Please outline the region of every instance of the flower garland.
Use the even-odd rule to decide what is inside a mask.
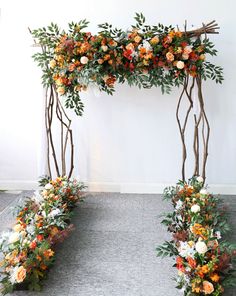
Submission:
[[[33,57],[43,71],[42,81],[45,87],[53,83],[58,94],[66,97],[66,107],[73,108],[78,115],[82,115],[83,109],[83,104],[80,99],[80,92],[87,89],[88,85],[93,84],[97,85],[100,90],[110,94],[114,93],[114,85],[116,81],[123,83],[127,81],[129,85],[136,85],[140,88],[150,88],[154,86],[160,86],[163,92],[170,92],[172,86],[183,85],[185,77],[189,75],[193,77],[199,76],[205,80],[209,78],[221,83],[223,79],[222,68],[206,61],[206,54],[214,56],[217,52],[208,38],[200,39],[201,33],[194,37],[186,32],[182,32],[172,26],[165,26],[161,24],[151,26],[146,24],[144,15],[136,13],[136,24],[126,31],[118,29],[107,23],[98,26],[101,30],[96,36],[82,30],[88,26],[86,19],[77,23],[70,23],[68,32],[59,29],[57,25],[53,23],[46,28],[40,28],[31,32],[36,42],[40,44],[43,49],[42,53],[36,53]]]
[[[15,224],[12,230],[1,234],[0,241],[0,249],[3,255],[3,259],[1,262],[2,272],[4,276],[1,280],[1,291],[3,295],[10,293],[22,286],[28,289],[38,291],[41,289],[41,280],[45,278],[48,270],[55,260],[55,256],[54,245],[64,239],[73,228],[73,224],[70,224],[72,210],[75,206],[77,202],[81,200],[83,185],[75,180],[71,180],[66,177],[59,177],[54,180],[50,181],[41,192],[35,192],[33,197],[27,200],[24,205],[19,208]]]
[[[227,242],[222,239],[221,235],[230,230],[224,213],[220,206],[221,201],[216,197],[207,192],[203,185],[203,181],[202,177],[194,177],[187,182],[179,182],[176,187],[166,188],[164,192],[164,198],[172,201],[174,212],[166,215],[162,222],[164,225],[168,226],[168,231],[172,233],[172,240],[166,242],[157,248],[157,256],[176,256],[176,262],[174,266],[178,269],[177,288],[182,289],[185,296],[196,295],[211,295],[215,296],[222,295],[226,286],[235,284],[234,266],[236,254],[236,246]]]

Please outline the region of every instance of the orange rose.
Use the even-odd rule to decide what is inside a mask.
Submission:
[[[126,49],[129,50],[133,51],[134,50],[134,46],[133,43],[128,43],[130,44],[126,45]]]
[[[17,270],[15,276],[17,284],[18,283],[19,283],[23,282],[26,277],[26,269],[22,266],[20,266]]]
[[[202,273],[206,274],[207,273],[209,272],[209,268],[207,264],[205,266],[204,264],[201,268]]]
[[[213,284],[208,281],[203,281],[203,290],[204,294],[208,295],[206,294],[210,294],[214,291],[214,287]]]
[[[210,277],[213,282],[218,282],[220,280],[220,276],[216,273],[213,273]]]

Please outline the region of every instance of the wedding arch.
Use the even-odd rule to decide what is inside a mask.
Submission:
[[[218,296],[224,294],[224,287],[235,283],[233,264],[236,256],[235,246],[221,239],[221,235],[230,230],[223,212],[219,207],[221,201],[204,188],[210,131],[210,127],[205,108],[202,90],[202,82],[207,79],[215,80],[216,83],[223,83],[222,67],[214,65],[206,60],[207,53],[213,57],[217,53],[212,42],[208,39],[207,34],[218,34],[218,26],[215,21],[203,25],[199,29],[187,30],[187,23],[182,31],[177,27],[158,25],[146,25],[144,16],[141,12],[135,16],[136,24],[126,31],[118,29],[107,23],[98,26],[102,30],[95,35],[82,31],[89,25],[86,20],[75,23],[70,23],[68,31],[60,30],[56,24],[30,31],[35,41],[35,46],[40,46],[42,50],[33,56],[43,70],[42,83],[46,90],[45,103],[45,118],[47,141],[47,158],[49,179],[42,179],[43,190],[26,200],[19,208],[13,230],[5,233],[0,238],[0,250],[3,254],[0,264],[3,269],[1,282],[1,291],[4,295],[18,289],[28,289],[36,291],[41,290],[41,282],[46,276],[55,259],[55,244],[63,240],[73,228],[71,222],[71,212],[82,196],[84,185],[71,177],[74,167],[74,146],[71,120],[68,116],[64,107],[73,109],[77,115],[82,116],[84,107],[79,94],[91,84],[96,84],[100,90],[110,94],[114,92],[115,81],[122,83],[127,82],[130,86],[135,85],[141,88],[161,87],[162,92],[169,93],[174,86],[181,88],[176,108],[176,117],[182,145],[182,157],[181,180],[175,186],[164,189],[164,197],[172,202],[174,210],[166,215],[162,222],[172,234],[172,239],[157,248],[157,256],[174,256],[176,260],[175,266],[178,270],[177,287],[182,290],[185,296],[209,295]],[[193,122],[193,138],[194,166],[193,177],[186,181],[185,166],[187,156],[186,129],[191,117]],[[55,121],[59,122],[60,143],[60,155],[58,158],[53,126]],[[68,168],[66,162],[67,150],[70,155],[70,164]],[[60,97],[65,97],[65,107]],[[182,105],[186,110],[181,113]],[[57,178],[52,179],[55,173]]]
[[[127,82],[130,86],[134,85],[142,88],[160,87],[163,93],[169,93],[174,86],[181,88],[181,92],[176,106],[176,117],[182,145],[182,158],[181,179],[186,180],[185,166],[187,157],[186,136],[186,128],[192,114],[194,124],[193,137],[193,150],[195,159],[193,175],[202,175],[205,181],[206,175],[206,168],[210,131],[210,127],[205,108],[202,90],[202,81],[208,79],[215,80],[216,83],[223,83],[222,67],[214,65],[206,60],[206,55],[214,56],[217,52],[214,48],[214,44],[208,39],[207,34],[218,34],[218,26],[215,21],[203,25],[198,29],[188,30],[185,22],[184,30],[160,24],[152,26],[146,24],[142,13],[135,15],[136,23],[127,31],[116,28],[106,22],[98,26],[100,30],[96,36],[84,30],[89,23],[85,20],[75,23],[70,23],[68,31],[60,30],[56,24],[30,31],[35,41],[35,45],[41,47],[42,51],[37,53],[33,57],[43,71],[42,82],[46,89],[45,108],[45,117],[47,141],[47,157],[48,175],[52,177],[52,166],[54,167],[57,176],[64,175],[71,176],[74,168],[74,151],[73,134],[70,120],[61,101],[61,96],[65,97],[65,107],[73,109],[77,115],[82,116],[84,107],[80,95],[89,85],[94,84],[98,86],[100,90],[113,95],[115,82],[123,83]],[[54,115],[60,124],[60,158],[56,153],[52,130]],[[66,168],[66,156],[68,145],[70,150],[70,167]],[[188,105],[185,115],[181,118],[181,106]],[[196,88],[197,98],[193,95]]]

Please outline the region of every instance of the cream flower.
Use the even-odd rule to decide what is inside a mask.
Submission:
[[[16,232],[20,232],[24,229],[23,228],[21,224],[16,224],[15,226],[14,224],[13,230]]]
[[[86,56],[82,56],[80,59],[81,64],[87,64],[89,60]]]
[[[208,193],[208,191],[204,188],[203,187],[200,191],[200,194],[205,195],[209,194]]]
[[[206,246],[205,242],[201,241],[198,241],[195,246],[196,251],[200,254],[205,254],[207,251],[207,244]]]
[[[53,189],[53,185],[49,183],[47,183],[44,188],[47,190],[49,190]]]
[[[191,212],[196,213],[198,213],[200,210],[200,206],[196,204],[194,205],[192,205],[191,210]]]
[[[202,183],[204,182],[204,180],[202,176],[199,176],[196,178],[197,182]]]
[[[65,93],[65,88],[62,86],[61,86],[57,88],[57,92],[61,95],[64,95]]]
[[[55,209],[53,210],[49,213],[48,217],[54,217],[62,213],[61,212],[59,209]]]
[[[19,241],[20,237],[20,236],[18,232],[15,232],[11,234],[9,238],[9,243],[11,244],[16,242]]]
[[[179,69],[183,69],[185,65],[183,61],[178,61],[176,65],[177,68]]]
[[[108,46],[104,45],[101,46],[101,47],[104,52],[106,52],[108,50]],[[82,61],[81,63],[83,64]],[[86,61],[86,63],[87,63],[87,62]]]
[[[138,43],[143,39],[138,35],[134,38],[134,40],[137,44]]]

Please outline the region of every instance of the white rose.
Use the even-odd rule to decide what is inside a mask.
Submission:
[[[202,176],[199,176],[196,178],[197,182],[202,183],[204,182],[204,180]]]
[[[10,235],[9,239],[9,243],[11,244],[16,242],[19,241],[20,237],[19,233],[18,232],[14,232]]]
[[[89,60],[86,56],[82,56],[80,59],[80,62],[83,64],[87,64]]]
[[[62,212],[58,209],[55,209],[51,211],[48,216],[50,217],[54,217],[60,214]]]
[[[102,46],[101,47],[104,52],[106,52],[108,50],[108,46],[104,45]]]
[[[176,65],[177,68],[179,69],[183,69],[185,65],[183,61],[178,61]]]
[[[200,194],[205,195],[209,194],[208,193],[208,191],[204,188],[203,187],[200,191]]]
[[[199,254],[205,254],[207,251],[207,244],[206,246],[205,242],[201,241],[198,241],[195,246],[196,250]]]
[[[48,190],[49,190],[53,189],[53,185],[49,183],[45,185],[45,189]]]
[[[196,204],[191,207],[191,212],[196,213],[198,213],[200,210],[200,206]]]
[[[216,231],[215,234],[217,238],[217,239],[221,239],[222,237],[221,236],[221,232],[220,231]]]

